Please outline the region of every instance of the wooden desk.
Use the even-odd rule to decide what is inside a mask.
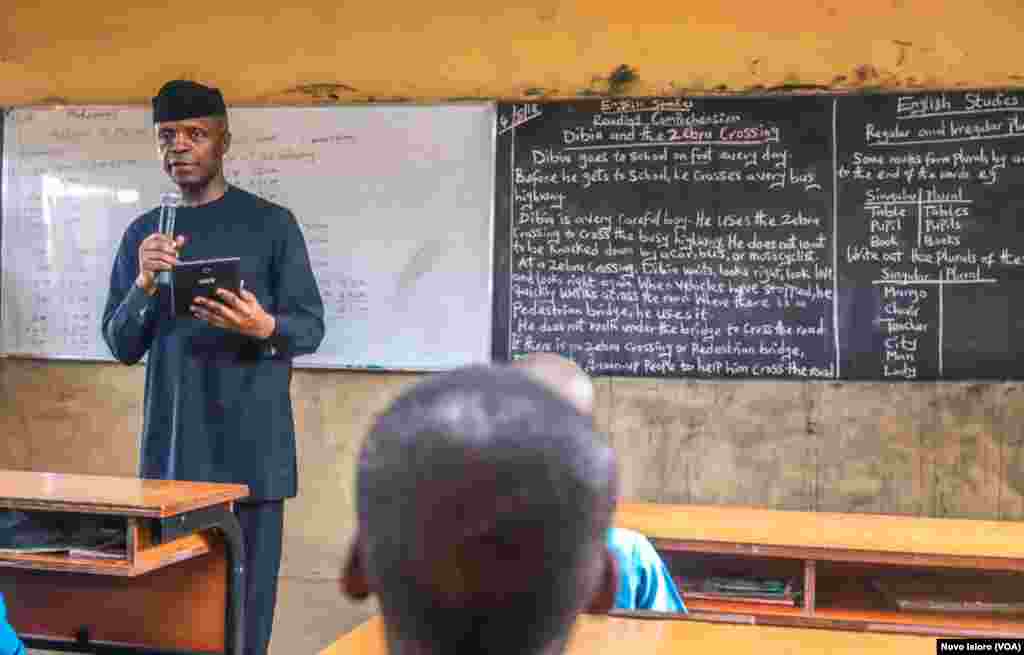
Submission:
[[[11,623],[30,647],[67,649],[70,645],[97,652],[115,648],[155,648],[178,651],[241,654],[243,645],[244,551],[240,528],[231,508],[233,502],[249,495],[245,485],[200,483],[0,470],[0,508],[36,512],[61,512],[122,518],[128,545],[119,559],[74,558],[64,554],[0,553],[0,590],[6,597]]]
[[[746,653],[800,654],[827,653],[833,655],[908,654],[935,655],[937,639],[921,636],[870,634],[808,629],[706,623],[689,620],[644,619],[589,615],[581,615],[577,622],[565,655],[676,655],[690,653],[707,653],[736,655]],[[322,651],[319,655],[387,655],[382,622],[378,614]]]
[[[619,505],[614,524],[646,534],[678,578],[726,574],[748,577],[802,577],[803,602],[797,607],[690,598],[685,600],[693,618],[714,621],[747,621],[760,624],[956,636],[1024,637],[1024,614],[964,613],[901,610],[877,589],[880,582],[913,579],[964,580],[977,576],[979,592],[1016,588],[1024,604],[1024,523],[877,515],[800,512],[732,507],[627,503]]]

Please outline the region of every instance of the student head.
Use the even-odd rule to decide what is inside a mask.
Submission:
[[[594,397],[594,389],[590,376],[571,360],[553,353],[530,353],[524,357],[513,361],[511,365],[524,371],[570,401],[582,413],[589,416],[593,413]]]
[[[174,80],[164,84],[152,101],[154,127],[158,151],[164,170],[185,194],[198,195],[213,183],[218,185],[223,179],[223,157],[229,148],[231,137],[228,127],[226,106],[219,90],[186,80]]]
[[[475,366],[436,376],[409,389],[377,420],[361,449],[357,479],[358,533],[343,575],[343,589],[355,599],[377,593],[392,653],[476,653],[528,655],[560,652],[578,613],[586,608],[605,611],[613,604],[616,580],[615,559],[606,549],[605,536],[616,504],[617,472],[614,454],[592,431],[591,422],[557,394],[520,371],[507,367]]]

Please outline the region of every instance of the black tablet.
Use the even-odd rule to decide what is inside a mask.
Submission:
[[[177,316],[191,315],[190,307],[194,298],[198,296],[218,299],[215,292],[219,288],[226,289],[238,295],[240,290],[240,257],[223,258],[179,262],[172,270],[172,283],[171,288],[173,305]]]

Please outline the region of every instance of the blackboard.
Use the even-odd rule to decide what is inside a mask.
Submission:
[[[561,103],[511,103],[498,106],[494,357],[502,361],[538,350],[570,356],[593,375],[903,380],[1022,377],[1018,342],[1024,341],[1024,309],[1015,308],[1024,243],[1015,226],[1024,195],[1013,191],[1024,179],[1024,125],[1017,126],[1024,95],[1018,92],[965,91],[851,96],[704,97],[591,99]]]
[[[1018,301],[1024,292],[1024,230],[1020,229],[1024,208],[1024,94],[996,91],[850,97],[840,100],[837,108],[838,246],[841,254],[840,273],[842,371],[850,378],[917,379],[1021,378],[1024,370],[1024,304]]]

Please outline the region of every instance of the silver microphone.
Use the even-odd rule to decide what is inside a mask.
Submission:
[[[181,197],[180,193],[174,192],[161,193],[160,200],[160,210],[158,231],[173,240],[174,238],[174,227],[176,211],[181,202]],[[157,283],[165,286],[169,286],[171,281],[171,275],[170,271],[160,271],[157,276]]]

